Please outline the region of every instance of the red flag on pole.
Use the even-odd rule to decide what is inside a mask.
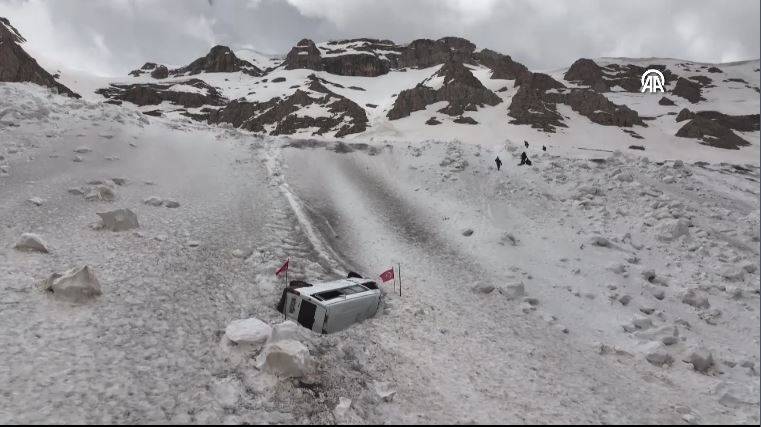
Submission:
[[[386,282],[394,279],[394,271],[393,267],[389,269],[380,274],[380,278],[381,278],[383,282]]]
[[[289,260],[285,260],[287,261],[275,272],[276,276],[280,276],[282,273],[287,272],[289,264]]]

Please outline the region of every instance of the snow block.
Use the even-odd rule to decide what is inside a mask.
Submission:
[[[33,251],[45,253],[49,252],[47,245],[40,236],[32,233],[23,233],[17,242],[14,246],[15,249],[25,251]]]
[[[303,377],[312,371],[314,363],[306,346],[299,342],[291,339],[286,339],[273,343],[267,344],[262,352],[257,358],[256,367],[263,371],[283,377]]]
[[[517,299],[523,297],[525,294],[525,288],[523,282],[515,282],[506,284],[499,287],[499,292],[503,295],[509,300]]]
[[[135,213],[128,209],[118,209],[118,210],[100,213],[96,214],[101,217],[101,228],[103,228],[116,232],[127,230],[139,227],[139,224]]]
[[[101,287],[99,282],[96,277],[93,269],[86,265],[84,267],[71,269],[61,274],[55,273],[43,282],[43,289],[53,293],[56,296],[77,302],[82,302],[102,294]]]
[[[241,345],[252,345],[257,347],[261,347],[269,339],[272,332],[272,328],[264,322],[256,318],[248,318],[250,319],[235,320],[228,325],[225,331],[225,336],[231,341]]]

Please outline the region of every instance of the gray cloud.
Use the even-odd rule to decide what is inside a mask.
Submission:
[[[414,0],[223,0],[0,0],[0,16],[7,16],[29,41],[30,50],[54,62],[103,74],[123,75],[146,61],[183,65],[202,55],[214,44],[225,44],[234,48],[248,46],[264,52],[283,54],[298,40],[305,37],[320,40],[366,36],[405,42],[422,37],[435,38],[452,35],[468,38],[480,47],[487,47],[508,54],[533,69],[565,67],[579,57],[620,56],[643,57],[673,57],[709,62],[724,62],[759,57],[759,2],[755,0],[647,0],[634,2],[614,0]]]

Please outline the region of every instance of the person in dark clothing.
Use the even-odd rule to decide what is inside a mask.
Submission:
[[[547,150],[546,146],[543,145],[542,148],[542,150],[546,152]]]
[[[498,156],[497,156],[495,160],[497,167],[498,172],[501,168],[502,162]]]
[[[519,165],[520,166],[525,164],[531,166],[532,163],[531,162],[528,158],[528,157],[525,151],[521,153],[521,161]]]
[[[529,143],[528,142],[524,140],[525,147],[527,148],[529,147]]]

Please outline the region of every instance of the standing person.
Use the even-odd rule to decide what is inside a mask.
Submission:
[[[529,147],[529,143],[528,142],[524,140],[525,148],[528,148]]]
[[[519,165],[520,166],[525,164],[531,166],[532,163],[531,162],[528,158],[528,157],[525,151],[521,153],[521,161]]]
[[[495,160],[497,167],[498,172],[501,168],[502,162],[498,156],[497,156]]]
[[[546,152],[547,150],[546,146],[543,145],[542,148],[542,150]]]

